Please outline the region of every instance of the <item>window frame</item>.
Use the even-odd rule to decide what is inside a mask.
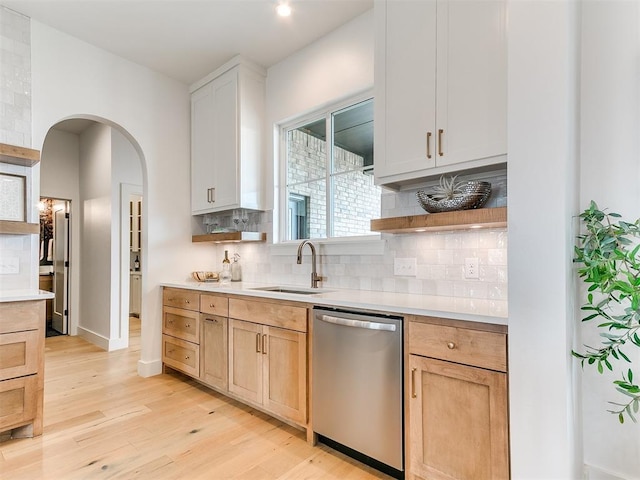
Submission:
[[[333,151],[333,128],[332,115],[342,110],[368,100],[376,101],[371,88],[367,90],[336,101],[326,103],[319,107],[277,124],[275,130],[277,137],[278,152],[276,152],[278,177],[278,187],[276,188],[277,212],[274,216],[274,220],[277,224],[276,229],[278,241],[274,238],[274,244],[298,244],[302,239],[289,240],[288,236],[287,159],[287,132],[323,118],[330,127],[326,133],[327,151]],[[379,232],[372,232],[366,235],[335,237],[311,238],[312,242],[320,244],[332,243],[336,244],[350,244],[354,242],[365,241],[375,242],[380,240],[381,236]],[[333,205],[331,198],[331,165],[327,164],[325,178],[325,190],[327,198],[327,205]],[[327,215],[325,227],[325,233],[331,233],[333,222],[333,208],[327,207]],[[375,169],[375,158],[373,166]]]

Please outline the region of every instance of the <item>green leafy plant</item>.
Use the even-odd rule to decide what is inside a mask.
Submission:
[[[602,374],[605,368],[613,372],[612,361],[625,362],[630,365],[621,372],[621,378],[613,382],[616,390],[624,396],[622,402],[608,402],[614,407],[608,412],[617,415],[620,423],[624,423],[626,416],[637,423],[636,416],[640,410],[640,387],[634,377],[630,358],[622,349],[640,347],[640,218],[634,224],[621,220],[621,215],[600,210],[594,201],[579,217],[584,224],[586,233],[578,235],[574,261],[579,264],[578,274],[588,286],[586,303],[580,309],[587,313],[582,322],[599,319],[601,346],[595,347],[586,345],[583,353],[572,351],[573,355],[581,360],[582,367],[592,365]]]

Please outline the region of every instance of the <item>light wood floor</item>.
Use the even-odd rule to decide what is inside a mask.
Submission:
[[[140,345],[139,321],[132,319],[131,345],[129,349],[107,353],[77,337],[61,336],[46,338],[44,425],[44,434],[38,438],[11,440],[0,443],[0,479],[148,479],[358,479],[390,478],[324,446],[311,447],[306,442],[304,433],[266,415],[205,388],[177,374],[164,374],[145,379],[138,376],[136,371]]]

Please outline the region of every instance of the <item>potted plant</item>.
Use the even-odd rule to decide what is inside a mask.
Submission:
[[[626,416],[636,423],[636,415],[640,410],[640,386],[632,368],[632,362],[624,350],[640,347],[640,219],[632,223],[624,222],[619,214],[600,210],[594,201],[579,217],[583,221],[586,232],[578,235],[574,261],[579,264],[578,274],[588,286],[586,302],[580,307],[586,314],[582,321],[598,320],[601,340],[600,346],[586,346],[583,353],[572,351],[573,355],[581,360],[582,367],[592,365],[602,374],[605,368],[613,372],[613,362],[627,363],[621,373],[621,377],[613,382],[617,391],[623,395],[622,400],[611,403],[613,407],[609,412],[616,415],[622,424]]]

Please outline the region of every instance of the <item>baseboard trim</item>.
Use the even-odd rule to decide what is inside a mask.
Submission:
[[[109,339],[103,336],[85,328],[81,326],[77,326],[77,332],[78,336],[106,351],[109,351],[110,343]]]
[[[594,466],[593,465],[585,464],[584,467],[584,476],[585,480],[632,480],[640,478],[640,477],[627,477],[622,474],[605,469]]]
[[[162,364],[161,360],[148,361],[138,360],[138,375],[142,377],[149,377],[161,374],[162,372]]]

